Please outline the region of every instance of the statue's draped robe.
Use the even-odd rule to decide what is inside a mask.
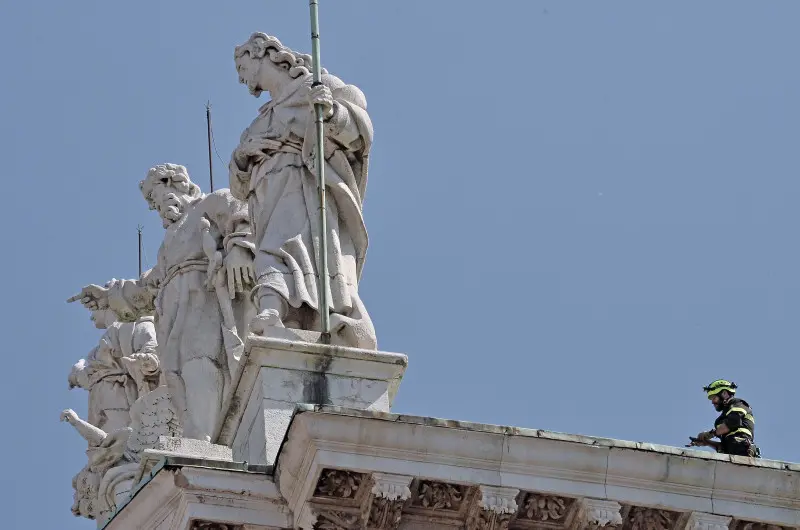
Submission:
[[[86,367],[89,389],[88,422],[101,429],[111,432],[127,426],[129,422],[128,411],[137,397],[136,385],[121,359],[136,353],[155,353],[155,331],[151,317],[145,317],[134,322],[113,322],[101,338],[98,346],[89,353]]]
[[[286,300],[290,309],[286,321],[297,321],[302,329],[319,329],[318,295],[319,203],[315,166],[316,146],[313,112],[308,102],[308,92],[312,82],[310,74],[294,79],[260,109],[259,115],[242,135],[239,146],[230,164],[230,190],[237,198],[249,200],[251,222],[257,248],[255,264],[259,288],[275,291]],[[374,327],[358,294],[358,285],[368,244],[362,212],[362,203],[367,184],[368,159],[373,133],[363,94],[356,87],[344,84],[337,78],[326,74],[322,80],[333,92],[335,114],[325,125],[325,135],[328,248],[327,256],[330,280],[329,303],[332,330],[342,344],[373,349],[377,347]],[[245,168],[237,164],[238,153],[260,150],[259,154],[249,157]]]
[[[229,384],[230,376],[223,341],[223,321],[216,293],[205,285],[208,262],[202,243],[201,220],[204,216],[211,224],[210,234],[218,241],[218,247],[225,255],[236,245],[253,251],[253,244],[249,240],[249,218],[246,204],[233,198],[227,190],[218,190],[187,205],[183,217],[168,227],[158,253],[157,264],[138,280],[123,280],[114,282],[109,291],[109,305],[122,318],[129,319],[146,314],[155,313],[158,344],[158,356],[171,394],[182,420],[186,419],[185,387],[181,378],[181,368],[194,359],[209,359],[223,372],[222,395]],[[238,295],[231,301],[237,318],[237,329],[244,329],[248,313],[249,300],[247,296]]]

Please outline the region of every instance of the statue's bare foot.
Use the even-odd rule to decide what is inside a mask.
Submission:
[[[264,335],[268,327],[284,328],[285,327],[281,319],[278,311],[274,309],[268,309],[261,312],[253,318],[250,324],[250,331],[257,335]]]

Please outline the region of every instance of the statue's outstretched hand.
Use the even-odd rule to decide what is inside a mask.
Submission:
[[[66,301],[69,303],[80,301],[84,307],[91,311],[99,310],[108,308],[108,289],[97,285],[92,284],[82,288],[81,293],[71,297]]]
[[[224,259],[224,263],[227,279],[229,296],[232,300],[237,293],[245,292],[246,288],[255,283],[256,278],[253,259],[250,251],[240,246],[233,246]]]
[[[72,409],[65,409],[60,416],[60,421],[65,422],[72,424],[78,421],[79,417]]]

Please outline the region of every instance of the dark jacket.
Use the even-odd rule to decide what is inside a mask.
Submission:
[[[720,452],[728,454],[733,454],[745,456],[751,456],[749,448],[753,446],[754,436],[754,426],[755,420],[750,406],[745,400],[733,397],[725,403],[725,407],[722,411],[720,415],[715,421],[715,428],[724,423],[728,428],[730,432],[728,434],[721,436]]]

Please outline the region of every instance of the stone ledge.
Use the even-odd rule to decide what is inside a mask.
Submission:
[[[295,415],[276,466],[276,480],[293,513],[306,513],[318,478],[324,469],[345,469],[364,474],[394,474],[458,485],[510,488],[572,498],[603,499],[623,505],[670,510],[676,514],[706,513],[788,527],[800,527],[800,466],[788,463],[726,456],[685,449],[508,427],[503,427],[324,406],[301,406]]]
[[[116,513],[103,530],[126,530],[132,528],[142,528],[164,530],[187,530],[193,520],[243,524],[245,529],[266,530],[276,528],[291,528],[291,516],[270,475],[271,468],[226,461],[216,461],[185,457],[166,457],[154,471],[153,476],[144,484],[140,485],[134,497]]]
[[[390,413],[368,410],[362,410],[326,405],[298,404],[297,409],[298,414],[304,412],[313,412],[357,418],[372,419],[423,426],[448,428],[468,431],[560,441],[598,447],[626,449],[706,460],[729,462],[757,467],[800,472],[800,463],[725,455],[702,450],[600,437],[570,434],[544,430],[437,418]]]

